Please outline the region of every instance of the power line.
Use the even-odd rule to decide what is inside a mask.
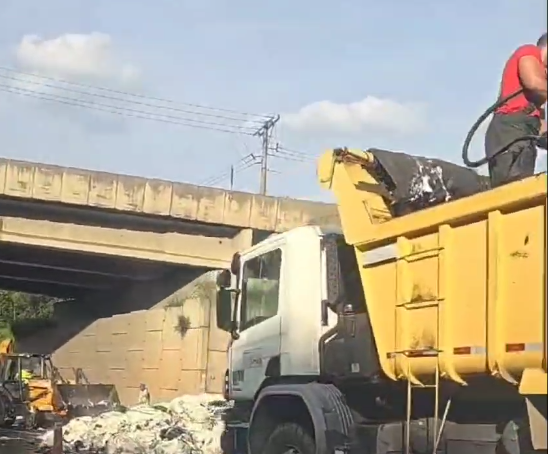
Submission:
[[[213,186],[225,180],[230,180],[230,189],[233,190],[235,176],[243,171],[262,163],[262,159],[251,152],[224,171],[209,178],[199,184],[206,186]],[[316,162],[315,158],[309,154],[301,151],[286,148],[277,144],[273,147],[269,147],[269,152],[267,156],[280,159],[310,165]],[[285,171],[279,171],[268,167],[266,171],[269,174],[285,174]]]
[[[259,164],[258,162],[250,162],[246,164],[238,167],[231,166],[230,170],[216,177],[209,180],[201,184],[204,186],[215,186],[226,180],[230,181],[229,189],[233,190],[235,184],[236,176],[246,170]]]
[[[235,128],[244,128],[236,126],[207,121],[184,117],[166,114],[157,114],[150,112],[119,106],[99,103],[92,101],[68,97],[56,94],[52,94],[8,85],[4,84],[0,84],[0,87],[14,89],[23,92],[32,93],[36,93],[40,95],[44,95],[52,98],[66,101],[82,103],[92,106],[96,106],[139,114],[150,114],[169,119],[186,121],[194,123]],[[249,130],[253,129],[250,127],[244,127]]]
[[[278,148],[280,153],[290,154],[293,155],[303,157],[303,158],[315,160],[315,157],[308,153],[301,151],[293,149],[288,148],[284,146],[279,146]]]
[[[244,118],[239,118],[232,116],[222,115],[211,113],[169,106],[154,104],[150,102],[138,101],[132,99],[92,92],[79,89],[74,89],[40,81],[35,81],[7,75],[0,73],[0,78],[9,80],[25,84],[29,84],[42,87],[52,88],[64,92],[100,98],[148,107],[189,114],[232,121],[244,122],[248,124],[262,124],[263,120],[247,120]],[[125,95],[128,96],[135,97],[135,95]],[[33,76],[39,78],[44,76]],[[20,74],[25,76],[25,73]],[[0,67],[0,70],[4,69]]]
[[[215,179],[210,180],[205,186],[215,186],[227,179],[229,180],[229,189],[233,190],[235,184],[236,176],[237,175],[246,170],[259,164],[257,162],[250,162],[237,168],[232,165],[228,172],[221,175]]]
[[[306,160],[298,157],[282,155],[278,154],[274,154],[270,156],[273,158],[281,159],[287,161],[310,164],[312,163],[312,161]]]
[[[211,176],[199,184],[207,186],[215,185],[227,179],[233,179],[234,175],[258,163],[255,161],[244,161],[236,164],[232,165],[226,170],[218,174]]]
[[[81,108],[104,112],[121,116],[148,120],[183,126],[235,134],[262,137],[262,151],[260,161],[251,153],[245,156],[228,170],[219,175],[210,178],[203,184],[214,185],[230,177],[232,187],[235,174],[261,163],[260,193],[266,195],[268,174],[274,171],[268,167],[268,157],[292,161],[308,163],[315,161],[313,157],[306,153],[277,145],[273,150],[270,145],[274,129],[280,117],[254,114],[234,110],[181,102],[97,86],[68,81],[22,71],[0,66],[0,70],[12,75],[0,74],[0,78],[20,83],[53,89],[60,92],[81,95],[77,97],[64,96],[58,93],[50,93],[8,84],[0,84],[0,92],[9,93]],[[131,108],[126,104],[135,105],[160,110],[165,110],[182,114],[219,119],[230,123],[221,123],[207,120]],[[123,106],[96,102],[97,98],[123,103]],[[229,122],[242,122],[245,124],[237,125]],[[258,130],[253,125],[261,124]],[[29,81],[28,76],[37,79]],[[168,105],[155,104],[157,101]],[[187,108],[176,107],[185,105]],[[210,112],[222,112],[222,114]]]
[[[201,109],[235,114],[247,117],[255,117],[263,120],[269,118],[271,116],[245,112],[229,109],[217,107],[213,107],[192,103],[171,100],[165,98],[155,97],[138,93],[134,93],[105,87],[65,80],[43,75],[26,72],[3,66],[0,66],[0,70],[8,72],[50,81],[56,83],[64,84],[77,87],[113,93],[121,95],[129,96],[145,100],[161,102],[173,105],[178,105],[192,107]]]
[[[271,156],[276,158],[295,161],[302,162],[313,163],[316,161],[315,158],[305,153],[286,149],[282,147],[278,147],[273,150]]]
[[[157,114],[150,112],[88,101],[20,88],[4,84],[0,84],[0,92],[9,93],[48,101],[57,103],[99,111],[122,116],[150,120],[182,126],[204,129],[236,134],[255,135],[249,128],[244,130],[243,127],[237,127],[233,125],[205,121],[189,118],[163,114]]]
[[[256,156],[250,153],[232,165],[226,170],[218,174],[208,178],[199,184],[206,186],[213,186],[229,178],[230,178],[231,182],[231,189],[234,184],[234,179],[235,175],[259,163]]]

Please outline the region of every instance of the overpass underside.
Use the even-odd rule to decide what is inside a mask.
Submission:
[[[63,298],[80,298],[91,292],[105,291],[118,288],[140,282],[152,281],[172,272],[180,272],[193,274],[200,271],[190,267],[180,266],[173,266],[151,262],[105,255],[89,254],[73,251],[66,251],[53,248],[30,246],[3,242],[0,248],[0,289],[43,294]]]
[[[176,285],[183,285],[208,270],[227,267],[235,251],[249,246],[267,233],[233,227],[176,220],[62,205],[0,198],[0,288],[49,295],[64,298],[81,298],[92,293],[101,293],[122,290],[132,286],[144,287],[169,280]]]

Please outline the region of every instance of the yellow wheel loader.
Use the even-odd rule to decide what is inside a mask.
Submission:
[[[110,384],[97,384],[81,383],[81,375],[76,374],[75,379],[70,381],[63,378],[53,363],[50,355],[27,353],[13,353],[13,344],[3,340],[0,344],[0,425],[8,426],[14,424],[18,419],[22,419],[30,427],[43,426],[54,421],[68,419],[78,416],[97,414],[112,409],[120,403],[115,386]]]

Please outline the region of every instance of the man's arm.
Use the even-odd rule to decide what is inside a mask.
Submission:
[[[519,61],[519,75],[522,85],[534,95],[536,104],[540,106],[546,103],[548,96],[546,72],[540,62],[534,56],[524,56]]]

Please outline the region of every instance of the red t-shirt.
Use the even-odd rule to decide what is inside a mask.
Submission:
[[[506,64],[503,73],[501,87],[500,97],[503,98],[515,92],[523,87],[519,77],[519,62],[522,57],[531,56],[537,59],[542,64],[540,49],[534,45],[525,45],[518,48],[512,55]],[[506,114],[521,112],[531,104],[523,93],[507,102],[496,110],[497,113]],[[536,107],[535,110],[531,115],[540,117],[540,111]]]

